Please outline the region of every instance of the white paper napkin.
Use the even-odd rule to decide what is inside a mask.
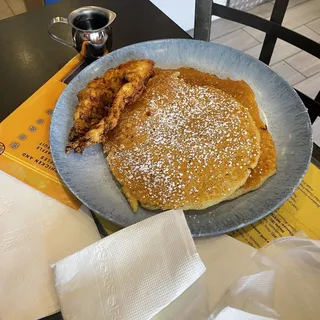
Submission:
[[[56,312],[60,309],[54,286],[54,276],[49,265],[87,246],[101,238],[92,219],[84,209],[76,211],[41,193],[18,180],[0,171],[0,320],[37,319]]]
[[[227,290],[214,310],[211,319],[219,319],[219,312],[227,307],[237,309],[257,316],[275,319],[294,320],[306,319],[311,320],[318,320],[320,317],[320,241],[312,240],[307,238],[295,237],[283,237],[272,242],[256,252],[248,266],[242,270],[242,275],[235,281],[231,285]],[[232,313],[227,313],[230,317],[225,316],[221,319],[233,320]],[[212,272],[209,267],[207,272]]]
[[[252,261],[252,259],[257,250],[249,246],[226,235],[218,237],[212,238],[195,239],[195,245],[201,259],[206,267],[206,271],[203,276],[199,279],[179,297],[167,307],[158,314],[153,320],[207,320],[213,312],[219,306],[219,302],[233,282],[237,280],[248,267]]]
[[[226,235],[220,237],[195,240],[197,250],[206,267],[206,272],[200,279],[166,308],[157,315],[156,320],[265,320],[269,319],[296,320],[304,319],[313,320],[319,320],[320,316],[320,241],[308,239],[305,234],[299,234],[299,236],[282,238],[276,240],[261,249],[257,250]]]
[[[229,236],[225,235],[213,238],[196,239],[195,244],[201,258],[205,265],[207,270],[205,274],[206,282],[208,293],[209,309],[214,310],[222,297],[233,282],[237,280],[250,265],[253,257],[257,251],[256,249]]]
[[[150,319],[171,303],[198,279],[206,270],[197,252],[184,216],[183,211],[170,211],[159,214],[111,235],[88,247],[60,261],[54,265],[56,287],[64,319],[96,319],[120,319],[139,320]]]

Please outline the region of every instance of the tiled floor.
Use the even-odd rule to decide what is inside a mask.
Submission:
[[[26,12],[26,8],[24,3],[23,0],[0,0],[0,20],[3,19]]]
[[[275,49],[270,65],[272,69],[284,77],[290,84],[314,99],[320,89],[320,60],[281,40],[278,40]],[[259,56],[264,38],[264,33],[237,23],[232,22],[222,19],[212,22],[211,35],[211,41],[227,45],[257,57]],[[320,0],[290,0],[289,6],[285,16],[283,25],[320,43]],[[265,18],[269,18],[274,4],[270,2],[254,8],[251,12]]]
[[[320,60],[283,41],[278,39],[271,63],[271,67],[281,75],[292,85],[303,92],[314,98],[320,89]],[[260,56],[259,55],[264,37],[264,33],[237,23],[228,21],[223,19],[219,19],[212,22],[211,41],[227,45],[243,51],[256,57]],[[320,43],[320,0],[290,0],[288,8],[284,20],[284,26],[294,30]],[[25,12],[26,10],[23,0],[0,0],[0,20]],[[252,9],[251,12],[257,15],[265,18],[269,18],[271,14],[273,6],[273,2],[269,2]]]

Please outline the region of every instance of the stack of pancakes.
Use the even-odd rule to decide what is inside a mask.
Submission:
[[[169,209],[176,208],[201,210],[225,200],[232,199],[258,188],[272,175],[276,172],[276,155],[273,139],[259,115],[259,110],[253,92],[246,82],[227,79],[221,79],[211,74],[207,74],[191,68],[181,68],[174,70],[156,69],[154,77],[149,80],[145,91],[138,101],[124,109],[117,125],[108,135],[104,145],[110,169],[119,183],[133,210],[136,211],[139,203],[144,207],[150,209]]]

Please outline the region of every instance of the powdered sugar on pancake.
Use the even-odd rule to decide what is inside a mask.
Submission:
[[[255,166],[259,157],[259,148],[260,138],[252,119],[250,115],[243,106],[221,90],[210,87],[192,86],[177,77],[173,76],[161,81],[145,93],[139,103],[125,112],[111,140],[112,147],[108,157],[110,168],[117,179],[130,193],[134,197],[147,207],[168,209],[177,207],[196,208],[202,203],[216,200],[221,201],[236,190],[247,178],[250,173],[250,169]],[[130,127],[130,123],[135,123],[135,128]]]

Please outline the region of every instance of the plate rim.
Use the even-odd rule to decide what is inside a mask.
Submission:
[[[100,58],[93,62],[73,78],[60,95],[56,103],[50,123],[49,135],[50,137],[50,150],[54,163],[56,163],[55,154],[52,148],[51,138],[54,114],[56,110],[56,107],[67,88],[78,80],[81,76],[83,74],[101,63],[101,59],[107,60],[110,55],[115,55],[120,51],[126,49],[134,48],[141,45],[145,45],[157,43],[184,42],[191,42],[205,43],[206,45],[210,45],[224,47],[231,51],[235,51],[261,64],[284,82],[290,89],[295,99],[299,100],[299,106],[300,110],[308,115],[306,123],[308,134],[310,134],[310,138],[308,142],[308,157],[306,157],[305,164],[303,172],[295,185],[285,197],[270,209],[266,210],[264,214],[260,214],[260,216],[248,220],[243,224],[212,233],[208,232],[199,234],[193,234],[193,238],[216,236],[234,231],[259,221],[272,213],[287,201],[297,189],[303,180],[311,162],[313,146],[313,137],[311,121],[307,109],[299,96],[292,86],[280,75],[271,69],[270,65],[266,65],[256,58],[244,52],[221,44],[208,42],[200,40],[190,39],[173,38],[171,39],[162,39],[139,42],[115,50]],[[77,199],[91,210],[104,219],[108,220],[113,223],[122,228],[127,227],[119,223],[111,218],[107,217],[98,210],[92,208],[85,200],[81,199],[81,195],[76,192],[61,173],[60,169],[55,164],[55,167],[61,179],[66,186]],[[188,211],[184,212],[187,217]],[[254,190],[250,192],[249,193],[254,192]]]

